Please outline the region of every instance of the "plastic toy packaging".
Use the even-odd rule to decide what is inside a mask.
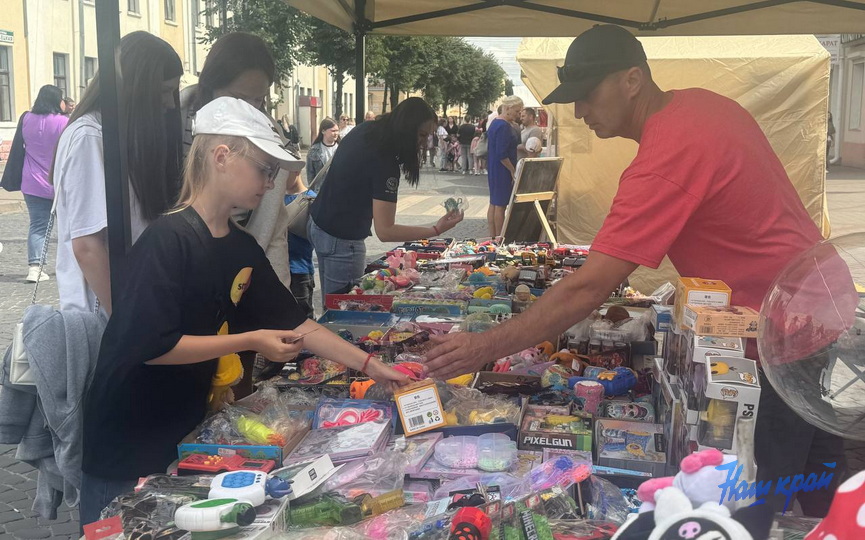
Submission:
[[[380,421],[391,421],[393,417],[393,410],[391,404],[387,403],[367,400],[322,398],[317,406],[313,420],[312,429],[339,427],[367,422]]]
[[[651,422],[655,422],[655,412],[652,403],[640,402],[612,401],[607,400],[601,403],[601,415],[610,418],[628,420],[637,420]]]
[[[587,502],[587,519],[606,521],[620,525],[625,522],[631,512],[629,503],[619,488],[603,478],[592,475],[589,479],[589,498]],[[584,495],[587,490],[583,490]]]
[[[472,388],[451,386],[452,398],[446,399],[442,396],[443,405],[446,410],[456,409],[460,425],[478,425],[498,423],[519,423],[520,407],[514,402],[502,397],[486,394]]]
[[[295,527],[304,527],[327,526],[350,525],[363,520],[363,512],[360,506],[338,495],[332,494],[326,494],[321,496],[306,500],[301,504],[291,504],[289,514],[290,526]]]
[[[517,455],[517,447],[516,442],[512,440],[506,435],[498,433],[488,433],[478,436],[478,468],[484,471],[496,472],[509,470],[513,466],[516,461]]]
[[[101,519],[118,516],[122,522],[124,532],[129,536],[141,538],[149,534],[151,538],[164,538],[170,540],[178,540],[188,533],[173,526],[175,512],[178,508],[198,500],[195,496],[187,494],[164,494],[152,492],[126,494],[116,497],[101,513]]]
[[[225,413],[230,420],[232,428],[245,439],[253,444],[264,445],[285,446],[287,438],[287,434],[280,433],[264,423],[261,417],[245,409],[234,406],[225,407]]]
[[[364,494],[368,494],[375,497],[398,490],[402,490],[408,462],[408,457],[400,452],[383,452],[369,457],[365,459],[353,461],[346,464],[325,483],[324,492],[336,492],[345,497],[351,499]]]
[[[464,320],[460,325],[460,330],[464,332],[475,333],[480,333],[489,330],[498,324],[488,313],[480,312],[476,312],[466,316]]]
[[[586,521],[551,519],[549,523],[554,538],[561,540],[610,540],[618,529],[618,525],[607,521],[585,520]]]
[[[434,451],[436,461],[445,466],[456,469],[475,469],[478,465],[478,437],[474,436],[456,436],[443,439],[437,443]]]
[[[561,456],[553,460],[549,460],[534,468],[528,475],[528,480],[531,491],[535,492],[556,486],[565,489],[576,483],[581,482],[591,476],[591,462],[584,462],[575,460],[568,456]]]
[[[519,499],[525,496],[529,493],[527,485],[519,478],[511,474],[503,472],[497,473],[471,474],[464,476],[452,481],[443,483],[435,492],[433,496],[433,500],[448,498],[451,493],[476,489],[479,483],[485,486],[497,486],[503,500],[508,501]]]
[[[453,196],[446,199],[442,202],[442,205],[448,213],[453,212],[458,212],[465,213],[468,209],[468,199],[462,195],[461,190],[456,189]]]

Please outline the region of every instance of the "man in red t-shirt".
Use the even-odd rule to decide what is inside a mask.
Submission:
[[[639,153],[621,177],[618,192],[583,268],[551,287],[525,314],[482,334],[454,334],[434,339],[437,344],[428,356],[427,368],[433,377],[443,378],[474,371],[488,362],[511,354],[564,331],[596,309],[640,265],[657,268],[666,254],[681,275],[724,280],[733,290],[732,303],[758,309],[773,280],[792,259],[820,241],[822,236],[802,204],[781,163],[754,118],[735,101],[703,89],[661,91],[654,82],[641,43],[626,30],[609,24],[592,28],[574,40],[559,71],[560,85],[543,103],[575,103],[575,117],[583,119],[599,138],[625,137],[639,142]],[[841,479],[844,467],[843,441],[808,424],[784,404],[764,377],[756,434],[757,479],[773,480],[822,467],[823,463],[836,462],[835,477]],[[811,515],[826,515],[834,488],[799,495],[804,510]],[[755,358],[756,348],[752,344],[750,357]]]

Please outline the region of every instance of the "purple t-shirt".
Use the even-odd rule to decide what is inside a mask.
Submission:
[[[54,114],[40,115],[29,113],[24,116],[22,129],[25,147],[25,159],[23,167],[21,191],[25,194],[50,199],[54,198],[54,188],[48,181],[49,172],[51,168],[52,161],[59,138],[69,119],[61,114]]]

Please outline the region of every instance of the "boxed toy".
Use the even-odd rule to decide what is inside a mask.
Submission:
[[[404,431],[407,437],[426,431],[445,426],[446,422],[441,401],[435,383],[430,378],[410,384],[399,389],[393,394]]]
[[[687,348],[685,367],[685,375],[679,380],[684,396],[687,413],[687,422],[692,425],[696,425],[698,418],[698,400],[704,394],[707,368],[716,357],[723,356],[744,358],[744,344],[741,338],[730,337],[698,336],[689,331],[686,332]]]
[[[591,415],[580,411],[575,411],[568,415],[552,415],[539,411],[535,413],[527,411],[522,420],[518,448],[522,450],[537,450],[541,451],[545,448],[558,448],[570,450],[576,450],[591,451],[592,445]]]
[[[604,466],[649,472],[658,477],[666,475],[666,464],[667,460],[665,450],[667,445],[664,436],[664,425],[600,418],[596,422],[595,431],[597,446],[598,466]]]
[[[703,447],[717,448],[726,453],[736,454],[735,435],[737,418],[756,418],[761,390],[758,375],[756,362],[745,358],[730,356],[719,356],[711,359],[706,374],[707,385],[700,399],[697,429],[697,442]]]
[[[732,291],[723,281],[689,277],[680,277],[677,282],[673,315],[674,321],[680,328],[684,328],[683,322],[685,305],[714,306],[726,306],[730,304]]]
[[[686,305],[684,311],[684,325],[698,335],[703,335],[727,337],[757,338],[759,313],[751,308],[736,306],[702,306]]]
[[[690,454],[690,439],[689,427],[686,422],[686,412],[679,387],[671,382],[668,377],[662,377],[661,382],[655,386],[660,389],[656,406],[658,421],[664,425],[664,434],[667,444],[666,449],[668,469],[668,474],[675,474],[678,470],[678,466],[682,459]]]
[[[653,304],[651,307],[651,313],[650,320],[654,328],[655,332],[664,332],[670,329],[672,319],[672,313],[673,307],[669,306]]]
[[[664,366],[666,373],[670,375],[672,381],[677,382],[679,378],[687,376],[687,351],[688,347],[687,338],[684,331],[679,328],[678,325],[673,325],[667,333],[665,340],[663,357],[664,361]]]

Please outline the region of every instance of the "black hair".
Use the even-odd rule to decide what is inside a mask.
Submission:
[[[37,115],[62,114],[61,103],[63,97],[61,89],[53,85],[44,85],[40,89],[36,99],[30,112]]]
[[[318,132],[317,136],[313,142],[313,145],[323,141],[323,133],[328,130],[338,125],[332,118],[326,117],[321,121]]]
[[[252,70],[261,70],[272,85],[276,78],[276,70],[273,57],[266,43],[258,36],[242,32],[233,32],[222,36],[215,42],[208,54],[199,77],[196,94],[192,104],[192,110],[196,111],[211,101],[216,90],[227,87],[244,72]]]
[[[182,149],[182,129],[180,117],[179,90],[174,90],[174,109],[163,113],[162,86],[164,82],[182,76],[183,68],[179,56],[167,42],[145,31],[138,31],[125,35],[120,42],[119,74],[121,81],[121,126],[125,126],[128,173],[130,183],[141,207],[142,216],[150,222],[173,206],[179,192]],[[98,73],[91,81],[70,118],[69,125],[86,114],[102,110]]]
[[[525,107],[523,110],[528,114],[534,119],[538,118],[537,117],[537,113],[535,109],[530,107]]]
[[[421,97],[410,97],[400,103],[389,113],[376,120],[368,135],[376,141],[380,153],[385,156],[395,156],[410,185],[417,186],[420,172],[419,156],[420,142],[418,137],[420,128],[426,124],[437,122],[437,116],[433,110]]]

